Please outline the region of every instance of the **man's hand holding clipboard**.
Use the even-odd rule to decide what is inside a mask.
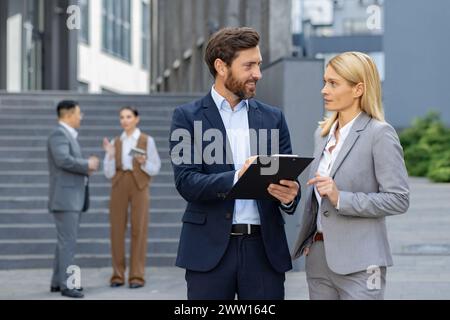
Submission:
[[[227,195],[228,199],[274,199],[278,200],[285,205],[289,205],[295,198],[299,191],[300,187],[296,179],[300,174],[309,164],[314,159],[310,158],[304,158],[294,155],[273,155],[271,156],[253,156],[246,160],[245,164],[240,170],[238,174],[239,179]]]
[[[284,180],[280,180],[279,184],[271,183],[267,189],[267,190],[271,195],[278,199],[281,203],[285,205],[289,205],[294,200],[298,193],[300,188],[298,181]]]

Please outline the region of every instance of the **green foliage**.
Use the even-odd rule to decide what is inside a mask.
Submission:
[[[399,135],[400,141],[404,149],[405,162],[410,176],[426,176],[432,180],[438,182],[450,182],[450,129],[445,126],[440,119],[439,113],[435,112],[430,112],[424,117],[415,119],[411,127],[404,130]]]
[[[428,113],[425,117],[421,118],[417,118],[413,120],[412,127],[406,129],[401,132],[400,136],[400,140],[404,150],[412,145],[417,144],[423,135],[424,132],[434,123],[438,123],[440,118],[439,113],[433,111]]]
[[[439,157],[435,157],[433,161],[431,161],[429,169],[427,175],[427,177],[436,182],[450,182],[450,150],[446,150],[448,151],[442,153]]]
[[[409,175],[414,176],[426,176],[428,169],[431,157],[430,151],[428,146],[420,144],[412,145],[404,150],[405,161],[406,165]]]

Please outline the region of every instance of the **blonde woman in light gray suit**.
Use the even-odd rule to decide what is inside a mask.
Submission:
[[[373,61],[368,55],[358,52],[346,52],[335,57],[327,64],[322,92],[326,109],[332,114],[321,123],[315,135],[315,159],[312,163],[305,200],[305,209],[301,218],[301,227],[293,255],[295,259],[302,255],[306,255],[306,273],[309,290],[310,299],[383,299],[386,281],[386,267],[393,265],[386,229],[385,217],[405,213],[409,206],[409,189],[402,148],[395,130],[385,121],[381,98],[381,86],[378,72]]]

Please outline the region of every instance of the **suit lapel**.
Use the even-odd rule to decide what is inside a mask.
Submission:
[[[225,143],[223,146],[223,151],[225,155],[226,159],[226,164],[230,164],[234,170],[233,156],[224,125],[217,106],[212,98],[211,93],[204,97],[202,103],[204,110],[204,115],[210,124],[212,128],[220,130],[223,138],[224,136]]]
[[[314,155],[314,159],[311,165],[310,173],[309,175],[309,179],[313,178],[318,169],[320,161],[328,139],[328,136],[323,137],[319,136],[316,149]],[[306,193],[305,199],[307,204],[311,204],[313,192],[314,192],[314,186],[310,185],[312,186],[308,186]]]
[[[340,166],[347,155],[359,137],[359,133],[355,131],[351,130],[344,143],[334,163],[330,173],[330,177],[334,177],[335,174],[337,170]]]
[[[249,103],[248,118],[248,123],[250,131],[250,152],[252,156],[259,154],[259,131],[262,127],[262,114],[254,100],[250,99],[248,103]],[[268,153],[269,155],[271,152],[271,145],[266,146],[269,148]],[[256,132],[256,136],[251,134],[251,130],[252,131]]]
[[[316,172],[318,169],[321,157],[326,146],[327,140],[328,140],[328,136],[323,137],[319,136],[315,153],[314,154],[314,159],[311,165],[310,174],[310,178],[314,177]]]
[[[59,127],[69,140],[73,147],[73,149],[76,154],[76,156],[81,156],[81,150],[78,142],[70,133],[64,126],[60,125],[59,126]]]
[[[248,117],[248,124],[250,132],[249,134],[250,144],[250,150],[251,156],[255,155],[259,155],[259,129],[263,129],[263,121],[261,111],[256,103],[253,99],[249,99],[248,102],[249,107],[247,115]],[[261,222],[265,220],[264,216],[263,203],[267,200],[256,200],[256,204],[258,208],[258,212],[260,216]],[[271,153],[270,146],[267,142],[267,154]],[[255,131],[256,135],[252,134],[251,131]],[[266,139],[270,138],[267,135]]]
[[[342,163],[358,139],[360,135],[360,131],[364,130],[371,118],[367,114],[363,112],[355,121],[351,129],[349,134],[346,139],[334,163],[330,173],[330,177],[334,177],[334,176]]]

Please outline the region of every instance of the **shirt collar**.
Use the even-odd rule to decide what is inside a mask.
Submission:
[[[219,111],[228,109],[231,110],[231,108],[228,102],[228,101],[215,90],[214,86],[213,84],[211,91],[211,95]],[[249,108],[248,99],[245,100],[241,100],[236,106],[234,110],[237,111],[244,107],[245,106],[247,112]]]
[[[353,119],[340,129],[340,133],[341,141],[344,141],[345,139],[348,135],[352,126],[357,118],[361,115],[362,112],[361,111],[358,115],[353,118]],[[330,130],[330,136],[335,136],[335,133],[338,122],[338,120],[336,120],[333,124]]]
[[[121,138],[120,136],[121,141],[123,141],[128,138],[131,138],[135,140],[139,140],[138,139],[140,136],[141,132],[139,128],[136,128],[135,130],[130,137],[127,136],[125,131],[121,134]]]
[[[78,135],[78,132],[73,128],[64,122],[63,121],[59,121],[59,124],[65,128],[67,130],[68,130],[71,135],[74,139],[77,139]]]

